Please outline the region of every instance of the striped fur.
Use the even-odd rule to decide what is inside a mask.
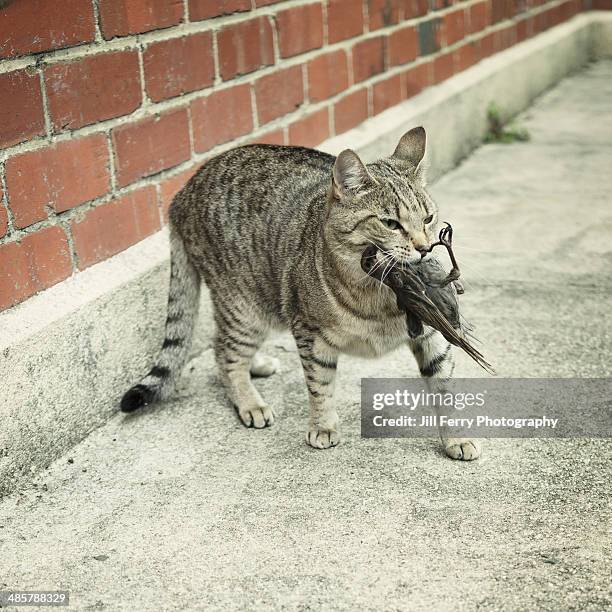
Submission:
[[[121,403],[122,412],[131,412],[147,404],[169,397],[174,390],[175,384],[188,355],[191,344],[193,328],[199,305],[200,278],[195,268],[189,260],[182,240],[175,229],[171,227],[170,236],[171,258],[171,267],[165,337],[155,365],[151,369],[141,382],[130,389],[124,396]]]
[[[275,416],[251,382],[251,375],[271,375],[277,367],[273,360],[257,352],[271,329],[291,329],[301,358],[310,401],[310,416],[306,441],[315,448],[327,448],[339,444],[338,417],[333,400],[335,376],[340,354],[377,357],[408,343],[404,314],[398,310],[393,292],[362,272],[360,262],[362,251],[373,242],[383,250],[386,259],[379,264],[386,267],[392,260],[414,262],[436,236],[437,209],[425,189],[421,167],[425,146],[425,132],[419,127],[405,135],[392,156],[365,166],[351,150],[341,153],[337,158],[308,148],[255,145],[233,149],[208,161],[177,195],[170,209],[172,240],[172,271],[166,339],[152,372],[126,394],[121,407],[127,411],[169,395],[184,361],[196,311],[198,278],[206,281],[214,307],[216,360],[230,398],[244,424],[258,429],[272,424]],[[448,374],[452,357],[446,341],[428,331],[412,347],[426,379],[440,378]]]

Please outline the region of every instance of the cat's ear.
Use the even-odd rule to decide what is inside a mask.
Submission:
[[[354,151],[348,149],[341,152],[336,159],[333,169],[333,179],[334,197],[339,198],[343,195],[350,193],[357,193],[370,183],[372,180],[366,168],[358,156]]]
[[[426,148],[426,133],[424,127],[416,127],[403,135],[398,144],[393,154],[393,157],[409,163],[415,170],[419,169],[424,157]]]

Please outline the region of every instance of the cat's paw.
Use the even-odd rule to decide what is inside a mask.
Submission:
[[[250,372],[252,376],[261,377],[266,377],[275,373],[280,368],[280,363],[278,359],[269,356],[256,353],[252,360],[250,367]]]
[[[312,428],[306,433],[306,442],[312,447],[318,449],[325,449],[337,446],[340,441],[340,435],[338,431],[332,429]]]
[[[246,427],[260,429],[271,426],[274,422],[274,414],[271,408],[267,406],[257,406],[255,407],[242,409],[238,408],[236,409],[241,420]]]
[[[478,459],[482,452],[481,446],[478,440],[463,438],[450,438],[444,441],[444,448],[447,456],[453,459],[467,461]]]

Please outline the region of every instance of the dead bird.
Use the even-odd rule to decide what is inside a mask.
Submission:
[[[482,354],[467,340],[465,332],[471,328],[461,322],[457,294],[463,292],[463,287],[458,282],[460,272],[452,250],[452,228],[448,225],[440,233],[439,241],[430,246],[428,253],[436,246],[441,245],[447,248],[453,267],[450,273],[446,273],[442,264],[435,257],[430,257],[415,264],[397,263],[384,276],[380,266],[375,265],[378,249],[375,245],[369,245],[362,254],[361,266],[364,271],[386,285],[395,292],[398,308],[406,313],[406,320],[409,337],[416,338],[424,333],[424,324],[436,329],[452,344],[460,348],[489,373],[494,373],[492,366],[487,362]]]

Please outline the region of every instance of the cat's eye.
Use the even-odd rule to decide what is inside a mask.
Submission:
[[[430,215],[424,219],[424,224],[426,224],[426,225],[432,222],[433,220],[433,215]]]
[[[402,228],[401,224],[397,221],[393,219],[389,218],[380,218],[381,222],[388,228],[392,230],[398,230]]]

